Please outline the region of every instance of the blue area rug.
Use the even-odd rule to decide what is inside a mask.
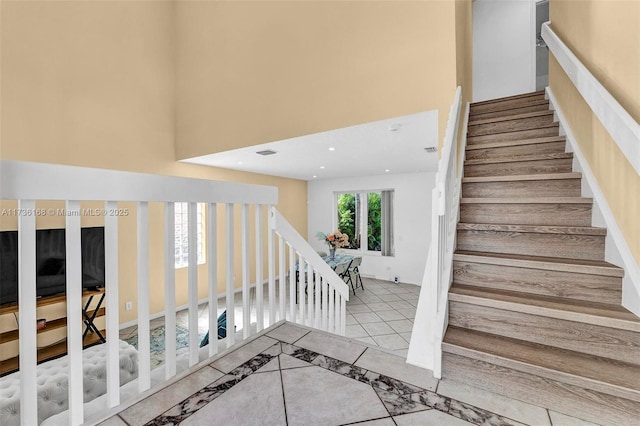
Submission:
[[[150,331],[150,350],[151,370],[164,363],[165,357],[165,326],[160,326]],[[178,355],[185,352],[189,345],[189,334],[188,330],[179,326],[176,326],[176,352]],[[138,336],[136,335],[125,340],[137,349],[138,349]],[[198,343],[202,339],[203,335],[198,335]]]

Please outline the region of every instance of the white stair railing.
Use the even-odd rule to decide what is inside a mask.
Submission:
[[[97,211],[104,219],[105,255],[107,406],[112,407],[120,404],[119,359],[119,289],[122,277],[118,262],[123,244],[137,244],[137,276],[128,285],[137,285],[138,367],[138,392],[145,391],[177,375],[176,339],[175,202],[188,202],[188,275],[187,279],[189,331],[188,365],[192,366],[218,353],[217,329],[218,299],[224,298],[227,312],[227,348],[288,316],[292,321],[340,334],[345,332],[345,304],[349,296],[348,287],[315,252],[305,239],[272,207],[278,200],[277,188],[263,186],[57,165],[1,160],[0,165],[0,200],[16,204],[19,245],[19,357],[21,380],[20,406],[34,408],[20,410],[20,424],[30,426],[38,424],[37,384],[36,285],[36,232],[40,216],[63,215],[67,252],[66,256],[67,352],[70,359],[68,375],[69,424],[76,425],[86,421],[83,404],[83,325],[70,319],[82,317],[81,222],[86,209],[82,209],[82,201],[101,202],[100,208],[91,210],[93,216]],[[161,316],[165,317],[165,369],[159,380],[150,368],[150,319]],[[198,287],[198,273],[196,239],[198,203],[205,203],[207,288]],[[164,233],[162,262],[163,282],[151,282],[149,235]],[[199,348],[198,323],[198,305],[208,301],[210,342],[207,348]],[[135,202],[135,208],[127,212],[137,220],[126,219],[128,228],[135,224],[137,232],[131,241],[122,241],[119,229],[124,219],[120,202]],[[150,312],[151,293],[164,295],[164,312]],[[149,216],[164,215],[162,230],[150,229]],[[41,208],[43,200],[65,202],[64,209]],[[251,283],[251,253],[255,255],[255,281]],[[223,294],[218,293],[218,276],[224,277],[225,289]],[[267,293],[263,291],[264,264],[267,270]],[[240,283],[235,280],[236,265],[242,270]],[[238,260],[233,252],[237,245],[241,254]],[[233,223],[240,220],[239,236]],[[250,239],[252,214],[254,239]],[[268,251],[264,254],[263,245],[266,237]],[[240,303],[236,304],[236,293],[241,293]],[[296,270],[299,270],[300,280],[295,282]],[[243,332],[234,333],[237,324]]]
[[[281,263],[279,283],[281,316],[284,316],[285,272],[284,262],[288,259],[285,253],[288,249],[289,269],[289,310],[286,315],[290,321],[338,334],[344,335],[346,327],[346,303],[349,299],[349,290],[346,284],[282,215],[273,207],[271,213],[271,226],[279,240],[279,259]],[[298,308],[295,303],[296,287],[298,288]],[[274,261],[270,255],[270,262]]]
[[[448,293],[452,280],[452,263],[455,246],[456,227],[459,216],[459,204],[461,193],[462,165],[466,140],[466,122],[468,115],[468,104],[462,116],[462,88],[458,87],[450,111],[442,151],[435,180],[435,186],[432,192],[431,241],[428,255],[407,359],[409,363],[433,370],[434,377],[441,378],[441,349],[442,341],[447,324],[447,313]],[[460,119],[464,118],[463,129],[463,138],[459,138]]]

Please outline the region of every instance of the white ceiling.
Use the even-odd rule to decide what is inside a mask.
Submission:
[[[204,165],[304,180],[377,175],[388,173],[404,173],[437,171],[438,154],[425,151],[425,147],[437,147],[438,124],[437,111],[433,110],[299,137],[228,151],[191,158],[181,161]],[[275,150],[276,154],[264,156],[255,153],[262,150]]]

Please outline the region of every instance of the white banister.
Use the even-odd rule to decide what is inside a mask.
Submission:
[[[349,298],[349,289],[346,284],[295,229],[274,207],[270,209],[270,221],[272,229],[280,237],[283,247],[286,243],[290,248],[289,292],[290,302],[290,316],[289,320],[313,327],[344,335],[346,330],[346,302]],[[297,296],[299,315],[296,317],[294,304]],[[329,317],[325,320],[322,315],[325,309]],[[294,259],[298,258],[297,267]],[[296,274],[299,278],[296,284]],[[280,279],[284,281],[282,274]],[[280,267],[284,270],[284,266]]]
[[[618,146],[638,174],[640,174],[640,125],[620,104],[586,67],[551,28],[548,21],[542,25],[541,34],[551,52],[563,69],[572,83]]]
[[[18,271],[19,277],[18,300],[20,305],[19,326],[20,337],[19,344],[19,363],[21,370],[21,386],[20,391],[21,401],[30,401],[30,409],[21,411],[21,426],[31,426],[38,423],[36,370],[37,356],[37,344],[36,317],[36,234],[35,227],[36,223],[34,215],[19,215],[18,220],[19,235],[18,244],[19,255],[18,260]],[[36,205],[34,200],[19,200],[18,205],[19,211],[30,211],[35,210]]]
[[[463,123],[464,135],[459,139],[458,130],[460,126],[462,102],[462,88],[458,87],[451,107],[434,186],[432,193],[431,240],[415,319],[407,359],[408,363],[431,369],[438,379],[441,375],[441,345],[447,323],[447,314],[448,293],[452,280],[452,264],[455,247],[456,227],[459,215],[459,203],[461,188],[463,154],[466,142],[466,129],[468,113],[468,103],[465,109]]]
[[[51,216],[66,216],[67,308],[68,334],[70,424],[92,423],[96,415],[86,413],[82,385],[83,332],[83,309],[89,309],[86,296],[83,303],[82,238],[82,215],[101,216],[104,221],[104,270],[107,371],[107,407],[129,402],[120,400],[120,354],[119,327],[137,325],[138,376],[134,385],[139,393],[158,385],[158,380],[171,380],[185,364],[183,358],[187,356],[190,367],[204,360],[203,354],[217,355],[218,273],[221,266],[225,268],[224,282],[227,317],[226,347],[284,319],[341,334],[345,333],[348,287],[274,207],[278,200],[276,188],[65,166],[0,160],[0,200],[17,200],[18,210],[35,213],[38,199],[64,201],[65,209],[51,209]],[[21,407],[37,407],[38,395],[37,372],[36,293],[36,214],[25,214],[18,217],[19,285],[19,357],[21,380]],[[206,299],[209,304],[209,350],[199,350],[198,321],[198,272],[203,273],[198,264],[198,220],[205,221],[207,292]],[[154,374],[151,368],[150,320],[162,317],[165,321],[165,368],[163,374]],[[188,308],[189,332],[187,355],[176,355],[177,277],[182,279],[180,289],[187,289],[187,301],[178,303]],[[187,203],[186,228],[188,243],[187,270],[176,273],[176,244],[178,219],[176,203]],[[120,297],[119,285],[135,287],[137,316],[125,325],[119,323]],[[130,277],[119,271],[123,243],[134,246],[135,275]],[[30,426],[38,423],[37,409],[23,409],[20,416],[21,424]],[[130,224],[120,220],[130,212],[119,203],[135,201]],[[152,261],[162,261],[163,282],[155,279],[159,271],[151,270]],[[104,203],[99,209],[81,209],[83,201],[98,201]],[[135,233],[125,241],[118,235],[129,226],[135,226]],[[160,229],[150,227],[160,211],[164,215]],[[252,310],[251,288],[256,285],[256,319]],[[198,215],[198,203],[206,203],[206,219]],[[236,329],[235,315],[242,315],[242,331]],[[255,252],[255,282],[251,281],[251,264]],[[242,291],[242,305],[234,306],[237,291]],[[255,229],[251,229],[250,218],[251,209],[255,209]],[[153,202],[161,202],[163,210],[159,211],[149,206]],[[150,241],[163,241],[157,253]],[[263,276],[267,273],[268,294],[263,289]],[[164,299],[164,304],[156,308],[156,295]],[[225,204],[225,215],[218,215],[219,204]],[[236,267],[243,275],[236,280]],[[35,179],[40,181],[41,185],[27,183]],[[155,232],[162,232],[162,239],[156,238]]]
[[[66,201],[65,249],[66,253],[66,264],[65,268],[67,301],[66,305],[67,325],[67,351],[69,353],[68,378],[70,425],[80,425],[83,421],[83,364],[82,353],[71,349],[83,346],[82,323],[70,319],[82,318],[82,282],[81,224],[80,207],[80,201]]]

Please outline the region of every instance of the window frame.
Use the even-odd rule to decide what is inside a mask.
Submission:
[[[360,215],[360,248],[355,249],[349,248],[340,248],[347,253],[356,254],[365,254],[369,256],[395,257],[395,246],[394,241],[391,242],[391,253],[386,255],[382,254],[383,250],[370,250],[368,246],[368,227],[369,229],[368,218],[369,200],[368,196],[371,192],[380,194],[381,198],[384,191],[388,191],[393,194],[396,191],[393,189],[369,189],[365,190],[346,190],[334,191],[333,196],[333,229],[338,230],[339,224],[338,197],[343,194],[360,194],[360,212],[355,213]],[[389,226],[393,231],[393,214]],[[384,234],[383,224],[381,225],[381,239]],[[393,212],[393,201],[390,208]],[[392,240],[394,239],[392,230],[391,232]],[[383,208],[381,204],[381,215]]]

